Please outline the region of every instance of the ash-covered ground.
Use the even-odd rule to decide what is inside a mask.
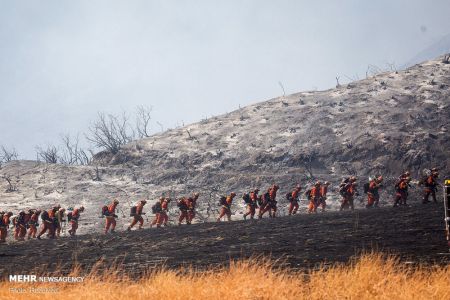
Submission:
[[[450,164],[449,117],[450,65],[438,58],[401,71],[381,74],[325,91],[302,92],[254,104],[229,113],[182,127],[169,130],[127,145],[118,154],[98,153],[93,164],[89,166],[71,166],[46,164],[29,161],[15,161],[1,166],[0,175],[8,175],[16,190],[7,193],[8,184],[4,179],[0,183],[0,209],[15,211],[27,208],[48,208],[59,202],[63,207],[83,206],[87,209],[81,217],[79,234],[100,232],[104,221],[99,218],[101,206],[115,198],[121,200],[119,216],[128,216],[130,207],[143,198],[151,199],[144,210],[149,212],[152,204],[162,194],[175,198],[200,191],[197,223],[213,220],[217,215],[219,195],[234,191],[239,194],[255,187],[265,190],[273,183],[280,185],[280,215],[284,214],[287,203],[283,201],[284,194],[299,182],[303,187],[318,179],[332,182],[328,200],[330,211],[338,208],[337,184],[343,176],[356,175],[360,178],[360,188],[370,175],[381,174],[385,176],[385,186],[381,193],[381,204],[386,207],[392,204],[394,178],[405,170],[409,170],[417,180],[425,168],[440,167],[442,178],[449,174]],[[245,207],[239,196],[233,206],[234,219],[240,219]],[[415,185],[411,192],[411,203],[418,203],[421,192]],[[173,221],[178,211],[173,202],[170,215]],[[119,230],[124,229],[130,220],[126,217],[119,225]]]

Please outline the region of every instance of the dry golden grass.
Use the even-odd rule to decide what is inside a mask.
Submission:
[[[394,258],[385,258],[377,254],[364,255],[354,263],[347,265],[339,265],[326,269],[312,270],[308,274],[296,272],[283,268],[274,268],[268,261],[248,261],[232,263],[230,267],[203,272],[163,270],[155,271],[136,281],[130,280],[117,271],[105,273],[101,275],[94,271],[85,280],[84,284],[33,284],[34,287],[43,288],[57,287],[60,291],[56,294],[11,293],[9,289],[13,287],[28,287],[32,284],[12,284],[8,282],[0,282],[0,299],[24,299],[28,300],[57,298],[66,300],[73,299],[227,299],[409,299],[450,299],[450,266],[442,267],[408,267],[400,263]]]

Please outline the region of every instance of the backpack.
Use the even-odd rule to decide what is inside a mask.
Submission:
[[[177,203],[177,207],[184,210],[185,209],[187,209],[187,204],[186,206],[185,200],[186,199],[182,198],[178,200]]]
[[[49,219],[49,215],[47,210],[46,212],[45,209],[41,214],[41,219],[44,221]]]
[[[286,198],[288,201],[292,201],[293,199],[292,198],[292,194],[293,193],[289,192],[286,194]]]
[[[132,217],[136,215],[137,213],[137,208],[136,206],[132,206],[130,209],[130,216]]]
[[[152,209],[152,213],[155,214],[160,212],[161,210],[161,204],[160,202],[156,202],[151,208]]]
[[[4,214],[2,214],[4,213],[0,214],[0,226],[2,226],[2,227],[6,225],[4,222]]]
[[[363,190],[366,195],[369,191],[370,187],[370,183],[368,182],[363,185]]]
[[[345,196],[346,192],[346,183],[341,183],[339,187],[339,194],[343,197]]]
[[[257,199],[258,205],[261,207],[263,205],[263,201],[262,196],[261,194]]]
[[[251,204],[251,200],[249,194],[244,194],[243,199],[246,204]]]
[[[72,212],[68,212],[67,215],[67,222],[69,222],[73,219],[72,218],[73,213]]]
[[[308,200],[312,199],[311,198],[311,194],[312,188],[310,188],[306,190],[304,194],[307,196]]]
[[[107,207],[106,205],[102,207],[102,211],[100,212],[102,212],[102,216],[108,216],[110,215],[108,205]]]
[[[424,175],[426,176],[424,176],[419,180],[418,184],[421,185],[425,185],[427,184],[428,176]]]
[[[219,205],[227,205],[226,198],[225,196],[221,196],[219,203]]]

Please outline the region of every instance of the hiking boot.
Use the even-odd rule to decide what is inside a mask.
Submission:
[[[131,227],[129,227],[128,226],[127,231],[131,231]]]
[[[41,240],[41,237],[39,236],[35,237],[39,240]]]
[[[246,220],[246,215],[243,215],[243,219]]]

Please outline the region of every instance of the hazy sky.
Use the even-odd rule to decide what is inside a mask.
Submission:
[[[450,0],[420,1],[278,1],[124,1],[16,1],[0,0],[0,144],[15,146],[23,158],[35,158],[34,146],[55,143],[61,133],[84,132],[99,110],[117,114],[123,109],[132,112],[137,105],[153,105],[153,130],[161,130],[154,122],[161,122],[166,128],[199,120],[203,117],[225,113],[246,105],[278,96],[283,92],[277,82],[282,81],[287,93],[334,87],[337,74],[343,82],[346,76],[363,78],[368,64],[383,66],[387,63],[403,64],[420,51],[450,32]]]

